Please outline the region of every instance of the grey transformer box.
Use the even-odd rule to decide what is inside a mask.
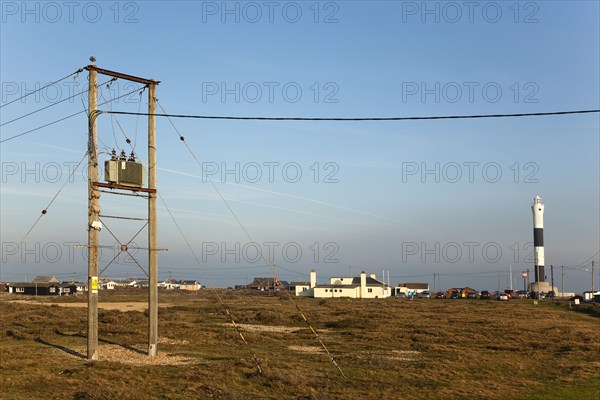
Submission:
[[[137,187],[143,187],[145,184],[145,175],[143,165],[142,163],[135,161],[130,161],[113,159],[105,161],[105,181],[126,186]]]

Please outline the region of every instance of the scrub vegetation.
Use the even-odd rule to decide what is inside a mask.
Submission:
[[[54,398],[81,399],[359,399],[487,398],[552,399],[600,398],[600,306],[593,304],[585,305],[584,313],[569,309],[567,304],[535,303],[531,300],[458,300],[422,299],[411,301],[391,298],[374,300],[342,299],[296,299],[345,374],[343,378],[287,296],[278,293],[218,290],[248,343],[244,344],[211,289],[195,293],[164,291],[159,292],[159,355],[151,359],[145,355],[147,344],[147,317],[142,303],[147,300],[144,290],[117,290],[100,292],[100,304],[110,304],[109,308],[99,310],[99,361],[89,362],[86,358],[86,318],[85,297],[42,298],[0,294],[0,399]],[[258,358],[263,373],[258,373],[253,355]]]

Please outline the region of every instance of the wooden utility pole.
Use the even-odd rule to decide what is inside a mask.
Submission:
[[[552,302],[554,303],[556,295],[555,291],[554,290],[554,280],[553,265],[551,265],[551,283],[553,295],[552,298]]]
[[[564,266],[561,266],[561,297],[564,296]]]
[[[149,290],[148,305],[149,313],[148,356],[155,356],[157,352],[158,336],[158,286],[157,288],[158,260],[157,226],[156,211],[156,146],[155,123],[156,99],[155,94],[156,84],[151,82],[148,86],[148,176],[148,187],[151,191],[148,197],[148,238],[149,260]]]
[[[592,285],[591,289],[592,293],[592,296],[594,296],[595,290],[594,291],[595,287],[594,285],[595,281],[595,264],[594,260],[592,260],[591,265],[592,281]],[[593,300],[593,297],[592,298]]]
[[[97,99],[97,72],[90,68],[89,73],[88,108],[88,242],[87,246],[88,252],[88,331],[87,356],[88,360],[98,360],[98,231],[96,225],[99,221],[99,208],[98,194],[100,193],[95,191],[94,182],[98,182],[97,137],[97,125],[96,121]]]
[[[157,252],[165,249],[158,249],[157,242],[156,197],[156,145],[155,124],[156,98],[155,91],[159,81],[151,80],[121,73],[102,69],[93,64],[84,68],[89,71],[89,87],[88,100],[89,104],[88,165],[88,203],[89,207],[88,224],[88,360],[98,360],[98,233],[101,228],[99,200],[100,194],[100,188],[108,188],[112,190],[121,190],[146,193],[148,198],[148,243],[149,285],[148,308],[149,312],[148,325],[148,355],[153,356],[157,355],[158,332],[158,289],[157,285],[158,265],[158,256]],[[97,106],[97,73],[115,78],[139,83],[148,87],[148,183],[148,188],[127,186],[116,183],[108,183],[98,182],[98,163],[96,119],[98,115]],[[133,218],[110,216],[103,216],[107,218],[138,219]],[[127,244],[121,244],[121,251],[127,251]]]

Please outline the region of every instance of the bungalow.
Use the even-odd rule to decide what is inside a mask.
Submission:
[[[179,289],[181,290],[196,291],[202,288],[198,281],[192,280],[182,280],[179,285]]]
[[[59,281],[55,275],[39,275],[41,276],[37,276],[33,279],[32,283],[59,283]]]
[[[87,283],[79,282],[73,282],[76,287],[77,294],[78,293],[88,292],[88,287]]]
[[[7,284],[9,294],[10,293],[27,295],[42,296],[57,296],[61,294],[61,289],[60,284],[56,283],[18,282]]]
[[[70,282],[68,283],[62,283],[59,285],[60,291],[60,295],[74,295],[78,294],[77,284]]]
[[[256,277],[258,278],[254,278],[252,283],[245,287],[252,290],[266,291],[273,290],[279,291],[277,290],[290,290],[290,284],[286,281],[281,281],[277,278]]]
[[[114,290],[118,285],[118,283],[114,281],[110,280],[112,281],[103,282],[101,285],[102,288],[108,290]]]
[[[407,295],[416,295],[425,291],[429,291],[429,283],[399,283],[394,289],[394,293],[397,297],[400,293],[404,293]]]
[[[324,284],[318,285],[316,282],[316,272],[313,268],[310,273],[310,282],[308,287],[305,285],[295,285],[295,291],[296,295],[302,297],[325,298],[338,298],[342,297],[353,298],[385,298],[391,296],[391,287],[383,282],[376,279],[376,274],[371,274],[368,278],[364,271],[357,277],[332,277],[329,284]]]
[[[305,282],[291,281],[289,285],[289,290],[296,293],[297,296],[299,293],[308,291],[310,288],[310,282]]]
[[[158,282],[158,287],[168,289],[168,290],[179,289],[180,287],[180,282],[174,279],[171,278],[159,283]]]

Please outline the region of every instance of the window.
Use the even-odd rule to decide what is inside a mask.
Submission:
[[[372,293],[372,288],[368,288],[368,293]]]
[[[49,290],[50,293],[55,293],[55,289],[57,288],[54,287],[50,287]]]
[[[24,288],[22,287],[16,287],[15,290],[16,293],[24,293]]]
[[[325,289],[325,292],[328,292],[328,289]]]

